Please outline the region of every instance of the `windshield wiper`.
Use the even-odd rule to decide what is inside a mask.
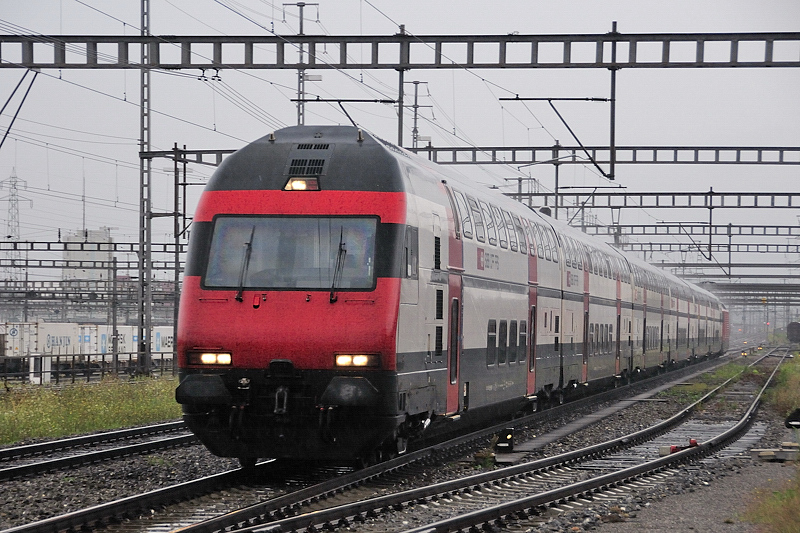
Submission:
[[[346,246],[343,240],[343,226],[340,229],[340,238],[336,261],[330,295],[330,303],[335,303],[339,297],[335,294],[337,283],[340,279],[344,265],[344,261],[346,254]]]
[[[249,264],[250,257],[252,252],[252,244],[255,228],[254,224],[249,239],[244,245],[243,258],[238,283],[238,291],[235,297],[236,301],[243,302],[243,294],[245,278]]]

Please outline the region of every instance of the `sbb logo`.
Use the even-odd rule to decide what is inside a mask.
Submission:
[[[496,254],[490,252],[486,252],[484,248],[477,248],[477,266],[478,270],[499,270],[499,256]]]

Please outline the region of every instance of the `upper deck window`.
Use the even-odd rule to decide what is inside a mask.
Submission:
[[[454,190],[453,192],[456,200],[456,204],[458,212],[458,216],[461,221],[461,225],[464,237],[471,239],[473,238],[473,233],[472,224],[468,208],[466,202],[462,193]]]
[[[208,265],[203,278],[203,287],[215,288],[330,290],[336,277],[336,289],[373,289],[375,282],[375,240],[378,220],[374,217],[289,217],[261,216],[217,216],[215,220],[209,252]]]
[[[497,245],[497,232],[495,228],[494,220],[493,220],[489,206],[483,201],[479,201],[481,212],[486,223],[487,236],[489,244],[493,245]]]
[[[466,194],[467,202],[471,210],[472,217],[474,221],[475,237],[479,242],[485,242],[485,232],[484,225],[480,208],[477,202],[473,197]]]
[[[503,216],[499,208],[498,208],[492,204],[491,208],[493,215],[494,221],[498,231],[500,247],[504,248],[508,248],[508,240],[506,226]]]
[[[510,213],[502,209],[502,213],[505,225],[507,229],[509,243],[512,251],[517,251],[517,238],[514,225]]]

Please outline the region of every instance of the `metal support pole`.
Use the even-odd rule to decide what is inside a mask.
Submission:
[[[151,212],[151,159],[140,156],[140,211],[139,254],[139,312],[137,362],[138,372],[149,376],[151,355],[149,340],[149,333],[151,329],[152,319],[151,262],[152,223]],[[142,44],[141,54],[140,87],[140,153],[150,152],[151,111],[150,106],[150,50],[148,44]],[[149,0],[141,0],[141,34],[144,38],[149,35]]]
[[[553,147],[553,162],[555,169],[555,176],[554,199],[554,218],[558,220],[559,198],[559,167],[560,163],[559,156],[561,146],[558,140],[556,140],[556,143]]]
[[[708,201],[709,219],[708,224],[709,230],[708,253],[708,259],[710,262],[713,258],[713,211],[714,207],[713,202],[713,188],[710,188],[709,192]]]
[[[305,78],[305,69],[298,69],[297,114],[298,125],[304,125],[304,121]],[[299,9],[299,31],[298,35],[304,35],[304,8],[306,4],[303,2],[299,2],[296,4]],[[299,43],[299,63],[303,65],[304,59],[304,43]]]
[[[398,69],[399,75],[399,80],[398,84],[399,88],[398,103],[398,146],[403,147],[403,124],[404,102],[404,69]],[[400,35],[405,35],[405,25],[400,25]]]
[[[609,171],[607,175],[608,179],[615,180],[615,170],[616,154],[615,139],[616,105],[616,76],[618,67],[611,67],[610,108],[610,152]],[[612,65],[616,65],[617,55],[617,43],[615,39],[612,43],[611,58]],[[612,34],[617,35],[617,21],[612,22]]]
[[[398,107],[398,146],[403,147],[403,123],[404,101],[403,93],[404,81],[404,72],[401,68],[399,71],[399,84]]]
[[[111,297],[112,329],[112,334],[111,338],[112,342],[111,346],[112,356],[113,374],[116,375],[119,369],[119,346],[118,342],[119,336],[118,332],[117,315],[118,297],[117,290],[117,258],[113,256],[112,263],[112,293]]]
[[[412,137],[412,146],[416,149],[418,146],[418,107],[419,109],[418,100],[418,91],[419,81],[413,81],[414,87],[414,106]]]
[[[172,369],[173,377],[177,372],[177,339],[179,308],[180,294],[180,237],[181,233],[180,220],[180,175],[178,163],[179,150],[176,142],[174,148],[175,153],[174,164],[174,217],[173,221],[174,243],[175,248],[174,253],[174,295],[172,351]],[[185,157],[181,157],[183,170],[183,181],[186,182],[186,173],[187,165]],[[187,148],[184,144],[184,150]]]

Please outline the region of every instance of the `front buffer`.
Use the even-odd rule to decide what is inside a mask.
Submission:
[[[397,412],[396,403],[396,373],[388,371],[357,372],[330,370],[297,370],[289,360],[273,360],[267,370],[232,369],[222,373],[182,368],[175,399],[181,404],[187,426],[211,452],[218,456],[239,458],[243,464],[254,462],[257,458],[278,458],[312,460],[335,463],[347,463],[358,460],[369,461],[403,450],[405,438],[397,433],[404,417]]]

